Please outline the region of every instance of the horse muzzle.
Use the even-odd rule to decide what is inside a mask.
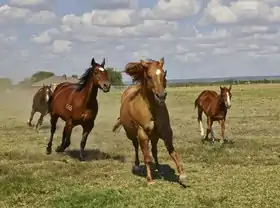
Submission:
[[[156,102],[161,105],[163,105],[165,102],[167,94],[168,93],[164,92],[162,93],[156,93],[154,94]]]
[[[102,91],[106,93],[110,91],[111,84],[109,83],[105,83],[101,84],[101,87]]]

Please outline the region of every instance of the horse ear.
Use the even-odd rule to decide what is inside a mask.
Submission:
[[[143,67],[148,68],[148,65],[145,61],[141,60],[140,59],[140,63]]]
[[[91,61],[91,66],[94,67],[96,62],[95,63],[95,59],[93,57]]]
[[[163,56],[160,60],[160,65],[163,66],[165,61],[164,62],[164,58]]]
[[[105,63],[105,58],[103,58],[103,60],[101,64],[101,65],[104,69]]]
[[[220,90],[222,91],[223,88],[220,84]]]
[[[230,92],[232,88],[232,84],[230,84],[229,90]]]

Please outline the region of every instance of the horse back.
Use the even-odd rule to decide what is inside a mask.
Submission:
[[[207,109],[210,110],[210,108],[214,106],[218,98],[218,93],[212,90],[205,90],[200,93],[195,101],[195,107],[198,106],[204,110],[205,112]]]

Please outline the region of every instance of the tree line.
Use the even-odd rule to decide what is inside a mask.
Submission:
[[[15,85],[13,85],[11,79],[7,78],[0,78],[0,90],[4,90],[9,89],[15,87],[24,88],[28,88],[32,86],[33,84],[53,76],[55,76],[56,75],[52,72],[46,71],[39,71],[35,73],[30,77],[25,78],[21,81]],[[109,78],[113,86],[114,85],[123,85],[122,75],[121,72],[113,68],[106,68],[108,72]],[[74,75],[70,75],[74,78],[79,78],[79,76],[75,74]],[[67,75],[62,75],[65,76]]]

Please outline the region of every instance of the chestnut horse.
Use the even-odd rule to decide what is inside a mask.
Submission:
[[[150,139],[152,147],[152,154],[155,161],[156,168],[159,172],[159,165],[157,151],[157,146],[159,138],[163,139],[168,152],[175,163],[181,179],[186,178],[184,171],[173,145],[173,132],[170,125],[169,114],[165,102],[167,94],[165,90],[166,86],[166,72],[163,68],[164,64],[164,57],[159,61],[151,60],[147,62],[143,61],[132,63],[128,63],[125,68],[125,73],[131,76],[136,84],[127,88],[122,95],[121,99],[120,116],[113,128],[113,132],[115,132],[123,127],[126,133],[128,139],[132,141],[135,151],[135,168],[139,167],[140,164],[138,150],[139,152],[139,143],[142,151],[147,172],[147,181],[149,185],[154,183],[152,178],[150,165],[151,161],[148,144]]]
[[[46,153],[50,154],[52,150],[52,144],[58,118],[60,118],[65,121],[61,144],[56,148],[56,152],[64,152],[66,148],[70,146],[71,141],[70,141],[72,130],[75,126],[81,125],[83,129],[82,138],[80,145],[80,159],[83,160],[84,158],[84,149],[86,144],[87,138],[94,126],[94,122],[96,118],[98,111],[98,103],[97,99],[98,89],[102,90],[106,93],[110,91],[110,84],[107,71],[104,67],[105,63],[105,59],[103,59],[102,65],[95,62],[94,57],[91,62],[91,67],[87,69],[85,73],[81,77],[79,83],[72,83],[66,82],[58,84],[54,92],[49,101],[49,110],[51,118],[51,132],[48,144],[46,148]]]
[[[201,92],[195,101],[195,109],[197,106],[198,110],[198,112],[197,110],[198,115],[197,119],[199,123],[200,127],[201,135],[203,137],[202,142],[209,141],[210,141],[208,137],[210,132],[211,134],[212,139],[214,139],[214,133],[212,127],[214,121],[218,121],[220,123],[221,129],[221,136],[222,140],[220,140],[221,143],[226,142],[225,137],[225,125],[226,117],[228,109],[230,109],[231,105],[231,98],[232,96],[231,91],[232,87],[231,84],[229,88],[220,86],[220,94],[214,91],[210,90],[205,90]],[[204,128],[202,122],[202,113],[204,112],[207,118],[207,128],[206,135],[204,135]]]
[[[51,86],[47,85],[43,85],[35,94],[33,98],[32,108],[31,112],[30,117],[27,124],[30,126],[32,126],[32,121],[34,116],[36,112],[39,112],[41,114],[38,120],[36,126],[36,130],[40,124],[41,125],[42,125],[44,116],[48,114],[48,104],[49,98],[50,98],[52,93]]]

